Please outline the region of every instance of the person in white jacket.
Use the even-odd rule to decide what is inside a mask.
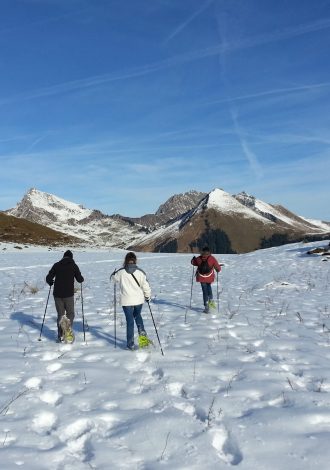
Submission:
[[[120,304],[122,307],[126,318],[127,334],[127,348],[131,350],[137,349],[134,343],[134,322],[135,320],[139,335],[145,337],[147,336],[145,330],[141,313],[144,300],[149,301],[151,296],[151,289],[145,272],[137,266],[137,259],[135,253],[131,252],[126,254],[123,267],[121,268],[113,274],[114,281],[119,284],[120,296]]]

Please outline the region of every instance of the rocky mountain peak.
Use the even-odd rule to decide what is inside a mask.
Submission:
[[[198,204],[202,198],[206,196],[207,193],[192,190],[184,193],[176,194],[169,198],[166,202],[159,206],[159,207],[155,214],[158,216],[162,216],[166,215],[167,219],[174,219],[180,216],[184,213],[190,210]]]
[[[234,197],[240,202],[247,207],[254,208],[255,208],[255,206],[256,198],[253,196],[248,194],[244,191],[243,191],[238,194],[232,196]]]

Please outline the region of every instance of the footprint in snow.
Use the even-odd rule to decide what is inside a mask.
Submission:
[[[85,461],[89,459],[91,455],[91,448],[90,435],[94,428],[93,422],[89,419],[81,418],[66,426],[60,427],[58,435],[59,439],[64,443],[69,454],[70,454],[80,461]]]
[[[48,434],[52,431],[51,430],[55,428],[57,422],[57,418],[56,414],[53,413],[48,411],[43,411],[38,413],[37,413],[32,420],[31,429],[38,434]]]
[[[29,389],[38,389],[42,388],[42,380],[38,377],[32,377],[25,382],[25,387]]]
[[[115,402],[105,402],[102,406],[103,409],[106,410],[112,410],[118,408],[118,404]]]
[[[91,354],[87,355],[82,359],[86,362],[96,362],[100,361],[105,357],[101,354]]]
[[[48,365],[46,369],[48,373],[53,373],[59,370],[60,368],[61,370],[62,364],[58,362]]]
[[[191,416],[196,416],[196,410],[195,406],[188,402],[177,402],[173,404],[174,408],[175,408]]]
[[[55,406],[59,404],[62,400],[62,395],[56,391],[45,391],[39,395],[40,400],[51,405]]]
[[[40,359],[42,361],[50,361],[58,358],[58,352],[48,351],[50,352],[46,352]]]
[[[186,398],[187,394],[184,388],[184,384],[183,384],[179,382],[172,382],[174,383],[169,383],[167,384],[167,388],[169,392],[170,395],[177,397],[182,397]]]
[[[68,425],[63,426],[59,431],[59,436],[61,441],[65,442],[78,439],[78,438],[92,430],[94,426],[93,422],[89,419],[85,418],[81,418]]]
[[[238,465],[242,461],[243,457],[235,440],[225,428],[221,427],[222,428],[217,428],[210,431],[212,435],[212,445],[215,449],[219,458],[226,463],[232,465]]]

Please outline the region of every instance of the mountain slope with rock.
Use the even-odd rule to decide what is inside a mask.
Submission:
[[[209,245],[212,251],[216,253],[242,253],[269,246],[280,245],[292,241],[322,237],[330,232],[325,226],[317,225],[299,217],[282,207],[270,205],[244,193],[233,196],[220,189],[214,189],[200,201],[196,207],[176,221],[145,236],[130,248],[137,250],[144,251],[177,252],[198,252],[201,246],[205,244]]]

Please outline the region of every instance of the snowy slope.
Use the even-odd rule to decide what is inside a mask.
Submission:
[[[146,329],[155,344],[154,348],[133,353],[125,350],[125,323],[121,309],[117,307],[117,345],[114,336],[114,291],[108,275],[122,263],[124,252],[74,251],[75,258],[86,279],[83,288],[85,322],[89,327],[83,341],[80,289],[76,295],[76,342],[72,345],[55,344],[55,312],[52,296],[49,301],[41,343],[38,339],[49,289],[43,280],[49,269],[63,254],[34,248],[17,251],[9,245],[0,247],[0,319],[1,341],[0,345],[1,379],[0,417],[1,467],[7,470],[22,468],[37,470],[182,469],[226,469],[234,467],[250,470],[304,470],[328,468],[330,428],[330,343],[329,290],[330,262],[319,256],[309,256],[305,253],[316,244],[295,244],[242,255],[223,255],[217,259],[225,264],[213,289],[215,297],[219,296],[219,309],[208,315],[201,313],[201,288],[192,281],[191,256],[175,254],[140,254],[139,264],[148,274],[153,293],[152,310],[164,352],[162,357],[148,307],[143,308]]]
[[[327,231],[329,231],[330,229],[330,223],[328,222],[324,222],[320,220],[316,219],[311,219],[300,216],[303,219],[312,224],[316,226],[319,226],[322,230]]]
[[[243,191],[233,197],[257,213],[270,220],[277,223],[282,222],[285,224],[294,228],[299,228],[313,230],[317,229],[322,232],[322,231],[329,232],[330,225],[320,223],[320,221],[305,218],[296,215],[281,206],[275,206],[267,203]]]
[[[266,224],[271,222],[267,219],[266,219],[248,207],[244,205],[235,198],[228,193],[220,189],[215,188],[208,196],[207,208],[214,208],[220,212],[225,213],[234,213],[238,215],[246,218],[257,219],[261,221]]]

